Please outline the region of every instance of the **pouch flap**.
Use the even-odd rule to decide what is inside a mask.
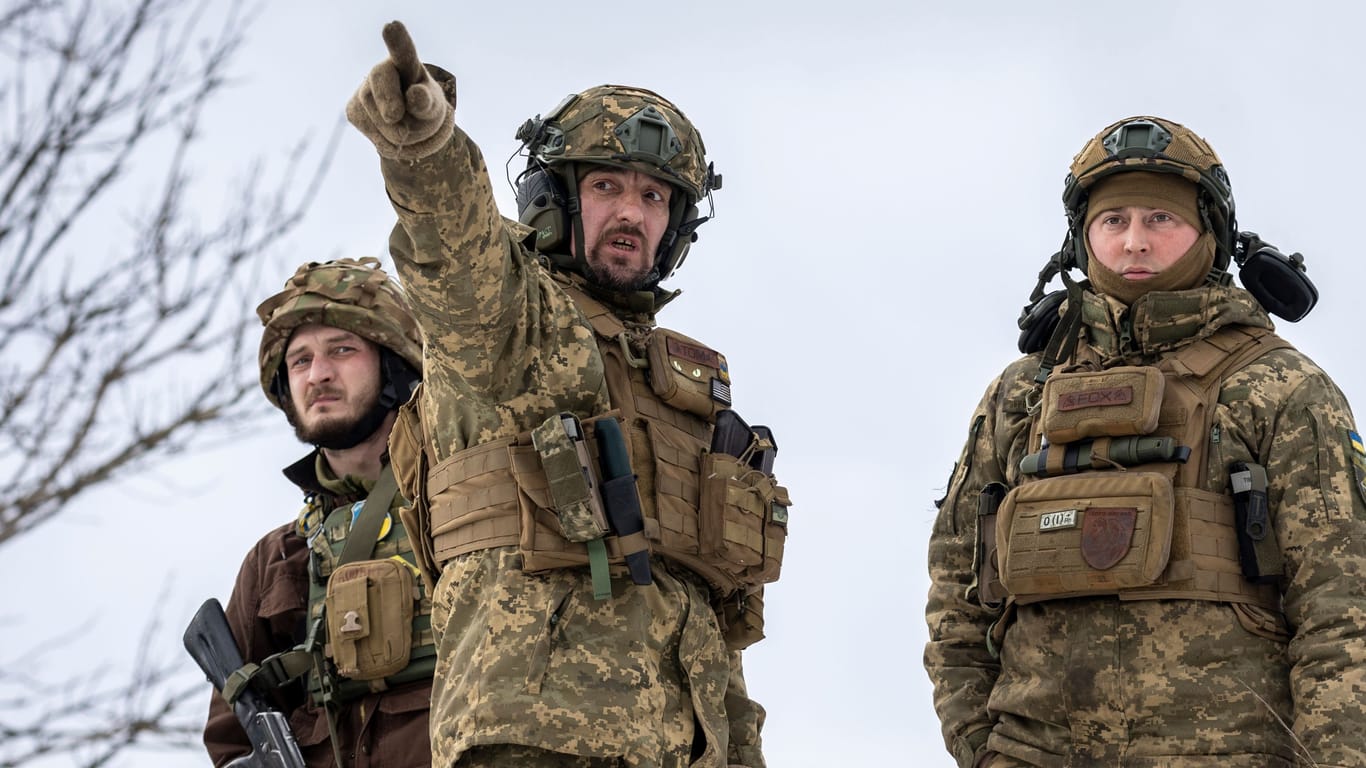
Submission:
[[[649,363],[649,380],[652,391],[666,403],[710,421],[714,421],[716,412],[731,405],[729,370],[724,355],[688,337],[670,330],[661,328],[655,330],[649,338],[646,355]]]
[[[1157,427],[1165,384],[1164,375],[1155,367],[1124,366],[1100,371],[1083,371],[1053,374],[1045,381],[1042,398],[1043,434],[1050,444],[1056,445],[1090,437],[1140,435],[1150,434]]]

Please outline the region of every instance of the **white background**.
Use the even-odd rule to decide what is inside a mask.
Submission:
[[[393,17],[405,21],[423,58],[459,77],[458,121],[483,148],[504,210],[516,215],[502,171],[518,124],[575,91],[607,81],[646,86],[676,102],[700,128],[725,185],[715,196],[717,214],[669,286],[685,290],[660,320],[727,354],[737,408],[750,423],[771,425],[780,447],[777,468],[794,501],[784,578],[767,592],[768,637],[745,656],[752,695],[769,709],[764,739],[769,766],[948,765],[923,666],[926,537],[972,408],[991,377],[1015,356],[1016,318],[1042,265],[1063,239],[1062,182],[1072,156],[1097,130],[1122,117],[1152,113],[1184,123],[1208,139],[1230,170],[1241,226],[1305,257],[1322,297],[1312,316],[1279,330],[1331,373],[1360,411],[1366,403],[1359,338],[1361,189],[1366,123],[1361,97],[1363,12],[1353,4],[1306,2],[1101,3],[1097,2],[845,2],[820,4],[696,0],[676,3],[392,2],[279,1],[262,8],[228,96],[213,105],[202,176],[229,179],[236,162],[278,150],[306,130],[325,138],[363,75],[385,55],[380,26]],[[227,597],[242,556],[263,532],[295,516],[301,499],[277,470],[306,451],[278,417],[220,449],[189,454],[83,499],[64,517],[10,547],[0,562],[0,661],[65,627],[83,626],[79,641],[47,660],[54,677],[63,665],[128,666],[142,626],[158,611],[165,622],[156,647],[180,656],[179,632],[205,596]],[[392,217],[369,143],[348,127],[324,189],[274,287],[302,261],[383,254]],[[202,765],[203,753],[127,755],[118,765]]]

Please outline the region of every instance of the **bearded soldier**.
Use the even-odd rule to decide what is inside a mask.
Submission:
[[[265,327],[260,347],[261,383],[269,401],[283,411],[300,440],[316,448],[283,472],[305,495],[299,518],[270,532],[247,554],[225,612],[247,666],[241,674],[285,713],[308,766],[402,768],[430,765],[428,712],[435,655],[430,629],[430,600],[416,570],[413,546],[397,512],[403,505],[387,458],[387,441],[398,410],[420,380],[422,340],[405,297],[372,258],[303,264],[280,293],[263,302],[256,310]],[[204,741],[216,766],[252,751],[246,735],[223,697],[213,696]]]
[[[776,446],[766,429],[748,427],[730,408],[730,375],[722,353],[654,323],[656,310],[676,295],[658,287],[682,261],[702,221],[696,206],[720,186],[696,129],[670,101],[642,88],[602,85],[574,95],[517,131],[529,159],[517,191],[522,225],[498,215],[481,151],[454,123],[454,79],[441,69],[421,64],[406,30],[397,21],[384,28],[390,57],[375,67],[347,106],[348,119],[374,143],[398,221],[390,247],[428,342],[423,390],[401,415],[390,445],[402,488],[418,502],[414,516],[435,585],[433,622],[438,648],[432,727],[435,764],[446,766],[763,766],[759,736],[764,713],[743,687],[739,650],[762,637],[761,586],[777,578],[786,532],[788,497],[769,471]]]
[[[1236,226],[1228,177],[1213,150],[1189,129],[1167,120],[1137,116],[1107,127],[1076,155],[1064,192],[1070,236],[1036,288],[1034,309],[1022,318],[1022,357],[989,386],[970,423],[969,437],[949,483],[930,542],[929,642],[924,653],[947,746],[961,766],[1361,766],[1366,760],[1366,461],[1347,401],[1325,372],[1273,332],[1268,310],[1293,321],[1307,313],[1318,297],[1298,255],[1287,257]],[[1061,269],[1067,289],[1044,298],[1042,286]],[[1065,270],[1080,268],[1090,281],[1073,282]],[[1229,283],[1235,263],[1246,291]]]

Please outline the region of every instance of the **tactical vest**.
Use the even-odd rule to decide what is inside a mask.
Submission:
[[[1268,330],[1234,326],[1189,344],[1163,358],[1157,366],[1101,369],[1088,347],[1078,349],[1078,365],[1048,377],[1030,424],[1030,453],[1022,463],[1022,478],[991,515],[991,503],[982,506],[984,543],[996,550],[979,559],[982,600],[989,604],[1007,595],[1018,604],[1089,595],[1115,595],[1124,600],[1176,598],[1252,604],[1280,614],[1280,591],[1275,583],[1254,583],[1243,577],[1233,499],[1228,488],[1212,488],[1210,478],[1226,476],[1209,468],[1215,407],[1224,378],[1271,350],[1290,345]]]
[[[311,501],[301,513],[297,530],[309,543],[308,643],[322,643],[323,656],[328,660],[324,682],[313,668],[308,674],[308,688],[316,706],[327,700],[340,703],[406,683],[431,678],[435,669],[436,653],[430,618],[431,604],[427,589],[419,576],[416,557],[405,525],[393,509],[387,513],[369,559],[344,565],[346,578],[332,579],[353,523],[364,508],[365,500],[327,511]]]
[[[788,493],[770,473],[751,467],[743,458],[710,450],[716,415],[730,404],[730,379],[724,356],[695,340],[666,329],[626,325],[610,309],[572,285],[562,285],[593,327],[604,362],[612,411],[582,422],[593,472],[600,466],[595,427],[602,419],[616,420],[625,436],[643,520],[643,537],[601,536],[614,575],[626,575],[626,556],[642,549],[682,565],[707,581],[730,646],[738,649],[762,637],[762,585],[779,579],[787,528]],[[428,502],[408,514],[413,525],[424,525],[431,533],[421,554],[434,574],[455,557],[494,547],[518,546],[526,572],[589,565],[589,542],[569,525],[553,498],[554,471],[547,475],[547,458],[532,432],[475,445],[427,469],[416,396],[400,412],[390,449],[404,494]]]

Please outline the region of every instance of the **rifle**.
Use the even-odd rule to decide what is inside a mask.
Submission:
[[[307,768],[284,715],[270,707],[259,693],[246,685],[239,685],[239,694],[230,702],[253,747],[253,751],[226,764],[225,768]],[[242,670],[244,664],[220,603],[216,598],[210,598],[199,609],[185,631],[183,644],[210,681],[221,694],[231,675]]]

